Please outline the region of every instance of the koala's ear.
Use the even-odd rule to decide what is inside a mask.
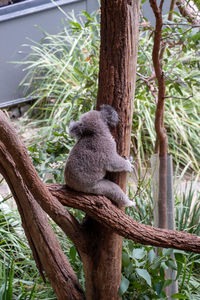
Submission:
[[[119,121],[117,112],[109,105],[103,104],[105,105],[101,105],[100,108],[101,117],[103,118],[104,122],[106,122],[109,126],[114,127],[117,125],[118,121]]]
[[[79,138],[82,136],[83,132],[83,127],[81,122],[80,121],[76,122],[75,123],[72,119],[72,121],[70,121],[69,128],[69,132],[72,137]]]

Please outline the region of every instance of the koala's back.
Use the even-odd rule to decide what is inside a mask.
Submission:
[[[65,170],[65,180],[67,185],[76,190],[83,191],[85,187],[92,186],[98,181],[104,177],[106,173],[106,168],[107,162],[112,152],[116,152],[116,144],[109,130],[101,134],[97,134],[86,136],[81,137],[77,142],[71,151],[66,163]]]

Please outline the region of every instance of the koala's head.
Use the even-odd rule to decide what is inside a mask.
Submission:
[[[116,111],[109,105],[103,105],[100,107],[100,111],[93,110],[86,113],[81,116],[80,121],[76,122],[72,121],[70,122],[69,131],[71,136],[76,138],[78,139],[82,137],[83,136],[92,135],[96,133],[100,133],[104,131],[108,130],[108,126],[109,126],[113,127],[117,125],[118,121],[118,115]]]

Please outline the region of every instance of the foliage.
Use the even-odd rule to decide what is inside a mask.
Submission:
[[[1,200],[0,205],[0,299],[5,300],[21,299],[25,300],[38,299],[55,299],[50,286],[48,283],[44,285],[39,275],[28,244],[21,226],[19,215],[16,210],[11,210],[7,204],[6,205],[7,198]]]
[[[170,255],[174,251],[170,249],[159,251],[159,255],[157,255],[154,248],[147,246],[143,247],[139,246],[135,246],[132,242],[126,241],[125,240],[124,245],[126,251],[123,251],[122,256],[123,275],[119,293],[124,296],[123,300],[124,299],[165,299],[166,295],[165,296],[164,288],[170,284],[172,280],[165,280],[165,271],[170,267],[177,268],[174,264],[172,259],[170,259]],[[126,290],[124,284],[126,281]]]
[[[29,246],[22,228],[19,213],[15,208],[11,209],[7,202],[11,198],[10,195],[2,198],[0,194],[0,300],[7,300],[19,299],[23,300],[40,299],[50,300],[56,299],[49,282],[45,283],[42,280],[36,266]],[[62,249],[68,258],[74,269],[82,286],[84,287],[84,278],[82,264],[73,244],[53,221],[51,221],[53,229],[57,236]],[[70,209],[77,219],[81,219],[84,215],[79,211]],[[2,178],[0,185],[4,184]]]
[[[165,293],[164,288],[169,285],[172,281],[164,277],[164,272],[170,268],[176,270],[179,289],[179,293],[171,298],[180,299],[195,300],[199,299],[200,289],[199,271],[200,261],[200,255],[177,250],[167,249],[155,249],[154,247],[135,244],[129,240],[124,240],[122,258],[122,279],[119,292],[124,300],[135,299],[145,300],[156,299],[167,299]],[[185,231],[199,235],[199,229],[200,213],[199,206],[200,194],[195,195],[195,180],[185,191],[181,193],[177,191],[175,196],[176,202],[176,212],[175,221],[177,230]],[[153,203],[150,196],[151,192],[151,187],[147,180],[143,181],[148,183],[143,184],[144,191],[140,186],[138,191],[136,191],[136,209],[127,208],[126,211],[130,216],[139,222],[150,225],[153,225],[152,215],[153,215]],[[173,253],[175,257],[175,262],[172,258]],[[131,195],[135,195],[130,189]]]
[[[178,294],[173,295],[172,298],[179,299],[195,300],[199,299],[200,288],[199,271],[198,272],[200,260],[199,255],[191,256],[191,254],[176,250],[168,249],[159,249],[157,253],[154,247],[148,246],[135,245],[132,241],[125,240],[124,243],[122,257],[122,279],[119,291],[124,300],[137,299],[143,300],[160,299],[167,299],[164,289],[173,282],[170,278],[166,279],[165,272],[170,269],[175,270],[177,273],[176,278],[179,284],[179,290]],[[173,253],[175,257],[175,262],[172,258]]]
[[[22,282],[21,281],[20,286],[15,293],[13,291],[15,287],[15,282],[14,278],[15,272],[15,268],[14,261],[12,261],[8,263],[8,267],[6,263],[4,265],[0,264],[0,271],[1,275],[0,280],[1,285],[0,292],[0,299],[5,300],[19,299],[24,300],[29,300],[34,299],[34,294],[36,286],[36,284],[34,284],[30,291],[26,291]],[[18,296],[16,299],[16,295]]]
[[[72,139],[69,135],[68,128],[64,122],[59,125],[54,125],[52,128],[51,138],[47,140],[44,145],[42,140],[37,141],[37,145],[34,140],[33,143],[28,146],[29,153],[30,153],[34,164],[40,176],[44,181],[49,182],[57,182],[64,183],[64,164],[66,157],[70,151],[74,143]],[[40,130],[39,134],[43,135],[46,128]]]
[[[194,190],[195,183],[189,185],[189,190],[187,191],[178,198],[176,202],[176,226],[177,230],[182,231],[186,231],[192,234],[196,234],[196,235],[200,236],[200,222],[199,224],[200,216],[200,194],[199,194],[195,196],[195,188]]]
[[[42,40],[38,43],[30,40],[32,44],[23,46],[30,48],[30,53],[23,63],[26,75],[22,83],[25,88],[25,93],[32,97],[37,99],[32,109],[45,125],[48,123],[52,125],[62,121],[66,122],[66,115],[69,109],[72,114],[81,109],[84,111],[90,110],[95,101],[97,90],[98,59],[99,45],[99,26],[96,14],[91,15],[83,11],[81,17],[77,20],[73,13],[67,16],[68,25],[65,24],[63,31],[58,34],[52,35],[41,29],[44,36]],[[85,22],[81,19],[84,18]]]

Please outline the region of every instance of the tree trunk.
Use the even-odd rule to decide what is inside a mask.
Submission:
[[[156,25],[154,35],[154,42],[152,54],[152,58],[156,76],[158,83],[158,97],[156,110],[155,117],[155,127],[157,142],[157,150],[159,154],[160,159],[159,164],[159,174],[158,209],[158,216],[159,214],[158,226],[161,228],[167,228],[167,139],[166,132],[164,126],[164,112],[165,96],[166,90],[164,72],[163,74],[161,59],[161,52],[162,30],[163,23],[162,18],[162,8],[164,0],[160,1],[159,7],[156,0],[150,0],[150,4],[154,13],[156,21]]]
[[[101,104],[108,104],[115,108],[119,115],[119,125],[113,134],[116,138],[118,153],[123,156],[129,156],[130,142],[132,123],[133,101],[135,85],[137,52],[138,30],[139,0],[125,0],[109,1],[101,0],[101,37],[100,60],[99,85],[97,106],[97,110]],[[87,254],[81,254],[86,278],[86,296],[88,300],[102,299],[103,300],[119,299],[118,292],[121,279],[121,265],[122,237],[88,217],[87,216],[84,225],[90,244]],[[118,174],[108,174],[109,178],[118,184],[125,192],[126,188],[126,172]]]

